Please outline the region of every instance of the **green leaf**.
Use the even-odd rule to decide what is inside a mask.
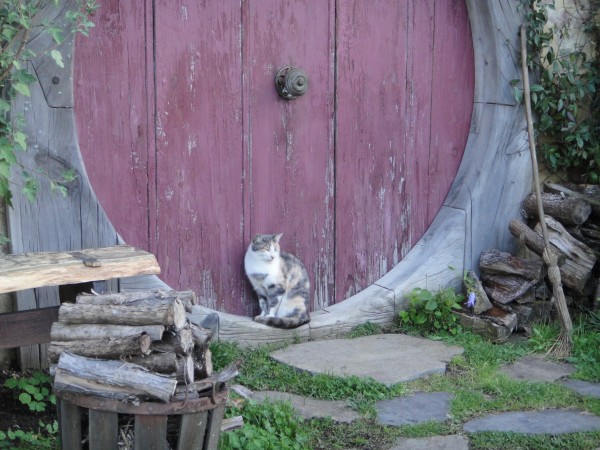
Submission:
[[[30,92],[29,87],[25,84],[20,82],[13,85],[13,86],[16,91],[25,96],[30,97]]]
[[[6,388],[12,389],[16,388],[18,384],[18,380],[15,378],[10,378],[6,380],[4,384]]]
[[[37,182],[33,179],[29,178],[25,183],[25,185],[23,188],[23,192],[27,199],[31,202],[35,200],[37,193],[38,187]]]
[[[433,311],[438,308],[438,304],[436,300],[433,298],[428,301],[427,302],[425,308],[429,311]]]
[[[16,131],[13,135],[14,141],[18,144],[20,148],[24,151],[27,149],[27,137],[24,133],[20,131]]]
[[[57,50],[53,50],[50,52],[51,56],[55,62],[60,68],[64,68],[64,65],[61,52]]]
[[[26,405],[30,404],[32,399],[30,395],[28,393],[24,392],[19,395],[19,400],[22,404]]]

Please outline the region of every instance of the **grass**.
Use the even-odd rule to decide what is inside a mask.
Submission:
[[[545,353],[559,333],[556,327],[549,325],[536,327],[531,339],[522,343],[492,344],[473,334],[465,332],[454,336],[446,335],[429,337],[464,347],[464,353],[451,362],[446,373],[388,387],[371,379],[308,374],[277,362],[268,356],[272,351],[282,348],[287,344],[267,345],[252,350],[242,349],[234,344],[220,342],[212,344],[213,361],[216,371],[234,361],[240,363],[240,374],[234,382],[253,390],[277,390],[327,400],[344,400],[363,417],[351,424],[339,424],[327,419],[316,419],[304,421],[295,415],[289,404],[281,403],[256,404],[252,402],[228,410],[227,416],[243,414],[246,424],[243,430],[225,433],[236,437],[222,439],[220,449],[253,448],[251,442],[260,442],[260,448],[362,449],[388,449],[398,437],[422,437],[463,433],[462,425],[469,420],[498,412],[522,410],[538,410],[550,408],[572,408],[600,415],[600,400],[578,395],[559,384],[513,380],[499,371],[500,367],[530,353]],[[377,425],[374,405],[378,401],[418,392],[448,391],[455,395],[451,405],[451,418],[444,423],[434,423],[397,427]],[[557,436],[543,436],[508,433],[468,434],[470,449],[559,449],[564,448],[595,449],[600,447],[600,433],[575,433]],[[600,319],[596,314],[590,313],[575,319],[573,356],[570,360],[577,369],[574,378],[600,383]],[[387,332],[408,331],[395,329],[383,330],[375,324],[366,324],[350,332],[349,338]],[[293,438],[303,442],[301,447],[294,446],[289,436],[264,436],[264,429],[278,430],[277,419],[283,427],[289,428]],[[300,423],[301,427],[295,428],[291,425]]]

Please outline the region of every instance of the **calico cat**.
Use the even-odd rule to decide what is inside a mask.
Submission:
[[[294,328],[309,322],[310,286],[307,272],[301,261],[296,257],[288,253],[281,252],[279,242],[282,235],[257,234],[252,240],[245,255],[244,262],[246,274],[258,296],[261,314],[253,319],[257,322],[276,327],[285,328]]]

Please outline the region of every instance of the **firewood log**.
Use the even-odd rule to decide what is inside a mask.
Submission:
[[[546,215],[554,217],[563,223],[571,225],[581,225],[587,220],[591,213],[591,205],[586,201],[580,198],[569,197],[558,194],[546,193],[542,193],[541,196],[544,213]],[[537,218],[538,214],[536,194],[531,192],[522,203],[523,209],[530,218]]]
[[[596,261],[596,256],[592,250],[569,234],[563,225],[551,217],[546,216],[546,224],[548,228],[549,241],[553,247],[566,256],[565,262],[559,265],[562,284],[574,290],[579,293],[583,292],[586,284],[591,275],[591,273]],[[540,228],[539,223],[535,229]]]
[[[560,193],[567,196],[582,199],[590,204],[592,209],[592,214],[596,217],[600,216],[600,185],[579,185],[571,183],[563,183],[562,185],[553,183],[545,183],[545,190],[552,193]]]
[[[184,308],[182,304],[178,299],[174,299],[170,303],[150,306],[127,306],[105,305],[95,305],[64,303],[60,306],[58,322],[62,323],[71,324],[105,324],[139,326],[140,325],[163,325],[175,328],[177,330],[182,329],[187,322]]]
[[[66,341],[83,340],[122,337],[147,333],[153,341],[160,341],[163,335],[164,330],[164,326],[158,325],[129,326],[125,325],[95,324],[84,324],[80,325],[76,324],[72,325],[58,322],[53,322],[51,329],[50,337],[52,341]]]
[[[89,357],[95,357],[103,359],[119,359],[124,356],[137,355],[145,354],[149,351],[151,343],[151,337],[145,333],[142,334],[122,337],[110,337],[99,339],[80,341],[52,341],[47,348],[47,356],[49,363],[56,363],[62,352],[67,351],[73,354]]]
[[[90,395],[128,401],[151,400],[169,401],[175,392],[177,383],[175,379],[151,373],[145,368],[129,363],[113,360],[98,360],[63,352],[60,357],[55,373],[54,384],[54,391],[59,394],[63,392],[83,393]]]
[[[136,306],[151,306],[165,304],[170,304],[173,300],[178,299],[183,304],[186,311],[190,312],[193,305],[197,303],[197,296],[193,291],[153,290],[151,291],[136,291],[95,295],[86,293],[78,295],[76,299],[76,304],[107,305]]]
[[[512,235],[521,241],[523,241],[528,248],[539,256],[542,257],[545,247],[544,240],[541,234],[531,229],[523,222],[514,218],[509,224],[509,229]],[[555,250],[550,250],[558,259],[558,265],[560,266],[566,258],[566,256]]]
[[[180,355],[186,355],[191,354],[194,348],[194,341],[192,331],[189,327],[187,327],[177,332],[168,331],[163,334],[162,340],[152,342],[152,350],[155,352],[171,352]]]
[[[194,361],[191,355],[187,355],[183,356],[172,353],[152,353],[154,354],[130,357],[125,359],[128,363],[132,363],[141,366],[158,373],[172,376],[179,382],[186,384],[194,383]]]
[[[533,280],[529,280],[515,275],[504,275],[488,274],[482,273],[481,277],[484,288],[489,297],[494,301],[501,304],[509,303],[522,295],[533,286],[537,283]]]
[[[531,280],[539,281],[542,275],[543,263],[541,260],[535,260],[522,258],[513,256],[509,253],[500,251],[495,249],[481,252],[480,259],[480,269],[482,273],[505,275],[516,275]]]

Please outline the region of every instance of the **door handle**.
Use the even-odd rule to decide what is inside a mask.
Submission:
[[[275,80],[276,90],[281,97],[287,100],[295,99],[305,94],[308,88],[308,77],[305,71],[301,69],[288,65],[279,69],[276,75]]]

